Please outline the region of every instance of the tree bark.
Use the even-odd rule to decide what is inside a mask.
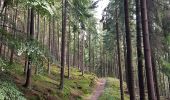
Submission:
[[[24,87],[28,88],[29,86],[30,88],[31,80],[31,68],[32,70],[31,65],[32,60],[30,56],[28,56],[28,63],[27,70],[26,81],[24,85]],[[30,17],[31,15],[30,26],[30,40],[31,42],[34,38],[34,8],[31,8],[31,13]]]
[[[89,70],[91,73],[91,34],[89,32]]]
[[[67,0],[62,0],[62,36],[61,51],[61,66],[60,81],[60,90],[63,90],[64,86],[64,74],[65,60],[65,46],[66,42],[65,44],[66,40],[66,24],[67,14],[66,16],[67,10]]]
[[[134,80],[135,82],[134,77],[134,70],[132,62],[132,51],[131,36],[129,22],[129,3],[128,5],[129,1],[128,3],[129,0],[124,0],[124,4],[125,18],[125,22],[126,36],[127,51],[127,66],[128,80],[128,84],[130,96],[130,100],[136,100],[135,97],[136,99],[135,90],[135,84]]]
[[[18,10],[16,8],[15,12],[15,16],[13,18],[13,22],[15,23],[14,26],[15,27],[13,31],[13,34],[15,38],[16,36],[16,30],[17,22],[17,18]],[[10,64],[14,63],[13,62],[14,52],[14,47],[12,47],[11,51],[10,60]]]
[[[144,78],[144,73],[143,66],[144,68],[143,64],[143,60],[142,57],[143,59],[142,48],[142,40],[141,25],[141,15],[140,4],[140,0],[136,0],[136,25],[137,39],[137,50],[138,64],[138,74],[139,84],[140,100],[145,100],[145,93]]]
[[[121,100],[124,100],[124,95],[123,86],[123,82],[122,71],[121,60],[120,47],[120,43],[119,38],[120,40],[119,30],[118,17],[118,13],[117,15],[118,12],[116,8],[116,20],[117,18],[116,25],[116,29],[117,43],[118,57],[119,73],[120,79],[120,88]]]
[[[67,60],[68,72],[68,78],[70,78],[70,45],[71,31],[71,27],[69,22],[69,31],[68,35],[67,48],[67,54],[68,52],[67,56]]]
[[[28,10],[27,14],[28,12],[27,17],[27,29],[26,27],[27,39],[30,35],[29,36],[30,30],[30,9],[28,7],[27,10],[28,8],[27,12]],[[25,62],[24,71],[24,75],[27,75],[27,71],[28,67],[27,69],[28,65],[28,61],[27,52],[26,50],[25,58]]]
[[[75,65],[76,55],[76,50],[75,52],[76,48],[76,35],[74,31],[74,46],[73,50],[74,48],[73,52],[74,50],[73,59],[73,65],[75,68],[76,63]]]
[[[52,55],[51,54],[51,17],[50,15],[49,22],[49,39],[48,37],[49,41],[48,39],[48,44],[49,48],[48,46],[49,50],[49,55]],[[50,74],[50,56],[48,58],[48,74]]]
[[[151,57],[151,51],[149,37],[148,21],[147,12],[146,0],[141,0],[141,9],[142,23],[143,39],[144,49],[145,63],[146,73],[147,79],[148,95],[148,99],[151,100],[157,100],[156,96],[155,95],[154,81],[153,78],[152,64]]]

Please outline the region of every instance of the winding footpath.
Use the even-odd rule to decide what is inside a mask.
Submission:
[[[99,79],[95,88],[90,99],[91,100],[98,100],[98,99],[102,94],[104,90],[106,82],[106,79],[102,79],[104,78],[100,79]]]

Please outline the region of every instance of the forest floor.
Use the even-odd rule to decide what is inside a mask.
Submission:
[[[104,90],[106,82],[106,79],[105,78],[101,78],[97,80],[92,93],[89,97],[85,98],[85,100],[98,100],[98,99],[102,94]]]
[[[103,79],[99,79],[93,92],[91,98],[91,100],[98,100],[99,96],[100,97],[104,90],[106,82],[106,79],[102,78]]]
[[[62,92],[58,89],[60,80],[60,68],[54,65],[51,66],[51,74],[49,75],[47,74],[47,70],[45,69],[37,75],[35,73],[34,66],[32,72],[31,86],[29,89],[23,88],[22,84],[23,85],[25,81],[25,77],[23,73],[23,65],[18,63],[16,63],[8,67],[4,72],[0,72],[0,84],[5,84],[2,86],[0,85],[1,87],[5,87],[5,91],[3,91],[0,87],[0,98],[2,97],[1,93],[9,94],[10,93],[16,97],[16,90],[20,92],[25,99],[30,100],[120,100],[119,80],[114,78],[98,78],[95,74],[86,72],[83,77],[80,71],[79,70],[75,68],[71,68],[70,71],[70,78],[67,77],[67,67],[65,70],[64,88]],[[129,100],[128,94],[125,94],[125,100]],[[24,100],[22,99],[14,99],[17,100]],[[124,84],[124,88],[127,88]],[[12,89],[15,92],[11,92]],[[9,81],[10,83],[12,85],[9,85]],[[7,82],[8,84],[5,83]]]
[[[51,66],[51,73],[52,74],[48,75],[46,69],[43,71],[39,73],[41,74],[35,75],[35,71],[33,68],[32,73],[31,86],[29,89],[23,88],[22,84],[23,85],[25,81],[25,77],[23,74],[23,66],[20,64],[13,64],[12,66],[8,66],[10,67],[5,69],[8,69],[2,73],[0,73],[0,80],[6,80],[10,79],[10,83],[11,81],[13,84],[13,85],[9,87],[9,86],[5,84],[3,87],[5,87],[9,90],[12,88],[17,88],[17,90],[19,90],[27,100],[84,100],[85,97],[89,97],[92,93],[96,83],[98,80],[98,79],[95,74],[89,73],[85,73],[84,76],[82,76],[80,71],[79,70],[75,68],[71,68],[70,71],[70,78],[67,77],[67,69],[66,67],[65,72],[64,87],[63,91],[60,91],[58,87],[59,87],[60,77],[60,68],[54,65]],[[0,92],[1,93],[1,89],[0,88]],[[12,86],[15,85],[15,87]],[[0,97],[1,97],[1,95],[0,93]],[[9,91],[4,91],[7,92]],[[17,100],[19,99],[14,99]],[[8,75],[8,79],[7,77]],[[1,85],[1,81],[0,83]]]
[[[105,78],[106,80],[106,84],[103,92],[99,98],[98,100],[121,100],[120,95],[120,93],[119,80],[115,78],[107,77],[109,78]],[[124,100],[131,100],[129,99],[129,95],[126,91],[128,90],[126,90],[127,88],[125,82],[123,86],[124,88],[124,94],[125,92],[124,96]]]

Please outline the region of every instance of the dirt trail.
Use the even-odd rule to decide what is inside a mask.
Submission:
[[[98,99],[103,92],[105,87],[106,81],[106,79],[99,79],[95,88],[90,99],[91,100],[98,100]]]

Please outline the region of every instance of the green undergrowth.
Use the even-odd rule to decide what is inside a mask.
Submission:
[[[8,76],[10,76],[9,73],[5,72],[5,73],[0,72],[0,100],[26,100],[26,97],[25,99],[24,95],[19,89],[16,85],[17,84],[13,84],[15,83],[13,82],[11,77]]]
[[[54,65],[51,66],[51,73],[49,76],[46,71],[38,75],[33,74],[35,73],[34,68],[33,66],[32,75],[32,80],[31,87],[28,89],[23,88],[22,86],[25,80],[25,76],[23,74],[23,66],[19,64],[14,64],[12,65],[7,67],[5,71],[11,73],[7,75],[13,79],[13,83],[15,83],[17,87],[24,95],[24,97],[28,100],[83,100],[83,99],[91,94],[93,88],[92,88],[95,84],[95,80],[96,82],[97,78],[95,75],[91,74],[85,74],[82,76],[80,71],[75,68],[71,68],[70,71],[70,78],[67,78],[67,68],[65,68],[65,72],[64,87],[63,91],[60,91],[59,89],[60,77],[60,68]]]
[[[99,100],[121,100],[120,95],[119,80],[114,78],[107,78],[107,81],[104,92],[103,93],[100,97]],[[129,100],[129,98],[128,94],[125,93],[124,96],[124,100]],[[124,83],[124,89],[126,89],[126,85]]]

